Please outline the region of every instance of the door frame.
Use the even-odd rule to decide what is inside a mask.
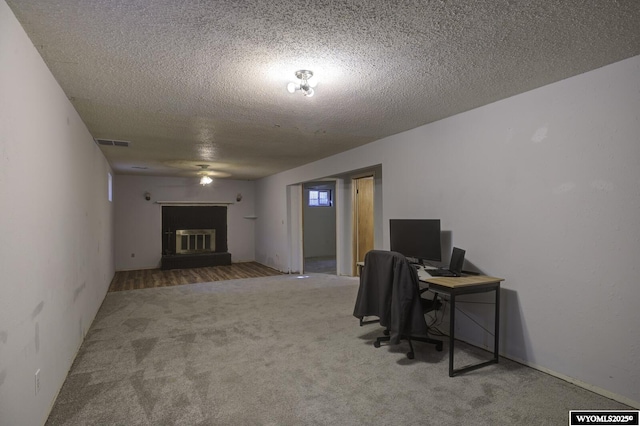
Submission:
[[[295,273],[299,274],[303,272],[304,259],[303,248],[302,200],[302,183],[296,184],[288,185],[286,194],[287,202],[287,222],[288,246],[289,250],[288,269],[288,274]]]
[[[383,241],[382,230],[382,172],[381,165],[376,165],[363,169],[343,173],[332,176],[336,181],[336,199],[338,203],[336,207],[336,257],[337,276],[357,276],[354,267],[355,250],[353,246],[354,218],[354,199],[353,195],[355,186],[354,179],[369,176],[374,176],[374,247],[379,248]],[[302,182],[286,185],[286,208],[288,257],[288,273],[303,273],[303,259],[302,188]],[[308,181],[316,181],[320,179],[312,179]]]
[[[376,186],[376,175],[374,171],[370,171],[355,175],[351,176],[352,200],[351,204],[352,216],[352,245],[351,268],[351,276],[357,276],[358,238],[357,215],[358,215],[357,200],[357,186],[356,181],[365,178],[372,178],[372,191],[373,227],[372,231],[373,235],[373,247],[375,247],[375,219],[376,213],[375,205],[376,196],[375,198]]]

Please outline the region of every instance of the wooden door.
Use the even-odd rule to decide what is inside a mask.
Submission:
[[[353,272],[358,270],[356,264],[363,261],[366,253],[374,248],[374,180],[373,176],[368,176],[362,178],[354,179],[354,251]]]

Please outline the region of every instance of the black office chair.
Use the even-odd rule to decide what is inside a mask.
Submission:
[[[410,352],[407,353],[407,358],[414,359],[414,349],[411,340],[434,344],[437,351],[443,351],[443,342],[439,340],[428,337],[410,336],[401,336],[408,341],[410,348]],[[420,300],[423,316],[430,312],[437,310],[443,305],[436,294],[433,299],[427,299],[420,297]],[[390,341],[390,332],[388,328],[384,330],[384,336],[378,337],[374,343],[374,347],[378,348],[381,346],[381,342]],[[420,295],[429,289],[420,289]]]
[[[380,347],[381,342],[388,341],[392,344],[397,344],[401,340],[408,340],[410,347],[410,352],[406,354],[409,359],[414,359],[414,352],[412,340],[435,344],[438,351],[443,351],[443,342],[428,337],[428,327],[425,320],[424,313],[437,309],[440,305],[440,301],[436,298],[429,300],[421,297],[417,273],[402,254],[388,251],[372,250],[365,255],[365,264],[360,277],[360,284],[353,315],[360,320],[361,325],[368,323],[363,321],[363,317],[374,316],[378,317],[381,325],[385,327],[385,335],[378,338],[374,343],[374,347]]]

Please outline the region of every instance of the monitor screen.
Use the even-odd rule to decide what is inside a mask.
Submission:
[[[441,262],[440,219],[390,219],[390,249],[402,254],[406,257],[415,258],[421,263],[425,260]]]

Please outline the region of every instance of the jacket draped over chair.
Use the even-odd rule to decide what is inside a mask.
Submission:
[[[427,337],[428,327],[426,323],[420,299],[418,274],[415,269],[402,254],[388,251],[372,250],[365,255],[365,263],[360,275],[360,284],[353,315],[357,318],[361,319],[366,316],[378,316],[380,324],[388,329],[390,333],[390,344],[398,344],[401,338],[418,337]]]

